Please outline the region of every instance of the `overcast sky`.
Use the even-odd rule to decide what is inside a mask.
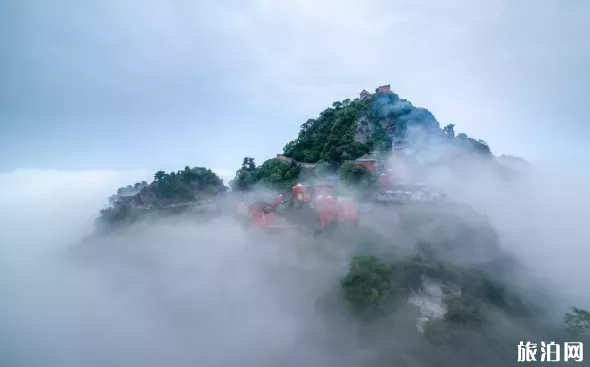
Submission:
[[[586,0],[456,0],[436,1],[414,0],[339,0],[169,1],[125,0],[79,1],[7,0],[0,5],[0,170],[29,169],[83,170],[88,169],[178,169],[187,164],[234,172],[244,156],[254,156],[259,163],[281,151],[285,143],[295,137],[301,124],[338,100],[356,97],[363,88],[371,91],[380,84],[391,84],[393,90],[416,105],[430,109],[441,124],[456,123],[456,130],[487,141],[495,154],[515,154],[535,162],[588,157],[584,144],[590,135],[590,67],[590,2]]]

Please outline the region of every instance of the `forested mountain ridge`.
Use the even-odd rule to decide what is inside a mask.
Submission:
[[[227,188],[223,184],[223,180],[219,176],[209,169],[202,167],[193,167],[185,166],[184,170],[173,171],[169,173],[163,171],[159,171],[154,174],[154,180],[149,184],[145,181],[119,188],[116,193],[109,198],[109,202],[113,203],[120,202],[130,203],[136,205],[153,206],[174,204],[181,202],[192,201],[200,199],[210,195],[214,195],[221,192],[225,192]]]
[[[271,157],[258,167],[252,158],[246,157],[230,184],[233,190],[247,190],[259,182],[278,188],[284,188],[300,179],[322,176],[327,174],[338,175],[347,182],[365,182],[369,174],[363,168],[350,163],[356,159],[368,153],[383,157],[390,155],[394,147],[428,148],[434,145],[445,147],[446,156],[440,158],[445,159],[474,153],[483,158],[494,158],[486,141],[473,139],[462,133],[456,135],[454,125],[448,124],[442,128],[432,113],[424,108],[417,107],[390,90],[388,85],[377,89],[374,94],[362,93],[359,98],[337,101],[323,111],[314,119],[308,119],[300,128],[297,137],[284,146],[282,156],[291,162]]]
[[[182,170],[169,172],[159,171],[154,174],[154,179],[150,184],[145,181],[119,188],[116,193],[109,198],[109,207],[100,210],[99,228],[118,226],[130,223],[142,217],[145,213],[153,211],[173,210],[179,212],[190,210],[191,206],[202,204],[215,197],[226,192],[227,188],[220,177],[209,169],[202,167],[192,167],[187,166]]]
[[[367,170],[352,163],[357,158],[371,152],[381,156],[390,154],[394,145],[403,146],[427,146],[433,142],[454,148],[455,155],[476,153],[483,157],[494,157],[485,141],[472,139],[465,134],[455,135],[454,124],[449,124],[442,128],[432,113],[424,108],[416,107],[390,90],[388,86],[381,86],[372,95],[364,90],[359,98],[336,101],[314,119],[309,119],[302,125],[296,138],[285,145],[282,156],[291,161],[270,158],[258,166],[251,157],[245,157],[229,186],[235,191],[248,190],[257,184],[261,183],[280,190],[285,189],[303,179],[328,175],[337,175],[347,183],[371,182],[376,181]],[[227,191],[222,180],[208,168],[186,166],[183,170],[167,173],[161,170],[155,174],[153,183],[142,182],[122,188],[109,198],[109,202],[113,207],[102,210],[101,216],[109,217],[116,211],[115,207],[121,204],[144,209],[197,201]],[[301,163],[311,163],[311,169]]]
[[[484,141],[472,139],[465,134],[454,135],[454,125],[450,124],[441,129],[440,125],[432,113],[426,109],[413,106],[408,100],[402,99],[395,93],[390,91],[382,92],[378,91],[374,94],[369,94],[362,98],[334,102],[332,106],[322,111],[317,118],[308,120],[302,125],[297,138],[285,145],[284,155],[304,163],[333,162],[341,163],[346,160],[353,160],[370,151],[384,152],[391,151],[393,143],[414,143],[426,137],[457,139],[453,143],[462,145],[484,155],[491,155],[491,151]]]

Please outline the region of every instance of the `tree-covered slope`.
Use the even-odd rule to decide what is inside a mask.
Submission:
[[[106,226],[121,225],[133,222],[149,212],[174,208],[184,209],[190,204],[204,201],[227,191],[222,179],[209,169],[202,167],[192,167],[187,166],[182,170],[169,172],[159,171],[154,174],[154,180],[149,184],[145,181],[117,189],[117,193],[109,198],[110,206],[100,211],[100,216],[98,220],[102,228]]]
[[[372,357],[365,365],[376,366],[396,365],[409,367],[434,366],[518,366],[518,345],[521,341],[537,343],[552,341],[562,345],[567,341],[588,341],[589,312],[573,307],[564,317],[565,324],[549,320],[551,311],[538,304],[519,289],[497,280],[493,276],[474,269],[457,266],[447,262],[415,256],[398,256],[390,261],[377,256],[354,256],[350,264],[349,270],[337,287],[318,300],[316,307],[318,314],[325,316],[327,328],[337,328],[344,323],[354,325],[355,331],[366,344],[364,348],[371,350]],[[540,361],[540,349],[536,357]]]
[[[391,153],[393,144],[411,145],[416,150],[427,150],[435,146],[444,146],[446,151],[453,151],[453,157],[473,153],[485,157],[493,157],[486,142],[468,137],[465,133],[455,135],[454,124],[449,124],[442,128],[432,113],[426,109],[417,107],[392,92],[371,94],[362,99],[347,99],[335,102],[328,108],[322,111],[317,118],[308,120],[302,125],[296,138],[286,144],[283,150],[283,156],[294,161],[291,163],[272,158],[257,167],[252,158],[246,157],[241,167],[230,184],[233,189],[238,191],[251,189],[257,182],[276,188],[282,188],[294,183],[299,175],[300,179],[338,174],[344,181],[355,184],[371,181],[367,171],[348,163],[370,152],[376,152],[379,157],[385,157]],[[301,169],[301,164],[315,164],[314,168]]]
[[[301,162],[314,163],[321,161],[333,161],[340,162],[345,159],[354,159],[369,151],[372,147],[370,141],[365,144],[355,140],[357,121],[361,116],[369,113],[370,105],[364,102],[345,100],[341,102],[335,102],[332,108],[328,108],[321,112],[318,118],[309,120],[303,124],[297,138],[287,144],[284,148],[284,155]]]
[[[321,112],[317,118],[309,120],[302,125],[296,139],[286,144],[284,148],[284,155],[301,162],[314,163],[323,161],[341,163],[346,160],[352,160],[372,150],[381,151],[391,151],[392,141],[402,141],[417,142],[425,139],[441,137],[451,139],[453,144],[486,155],[491,154],[486,142],[469,138],[465,133],[455,137],[454,125],[448,125],[441,129],[440,125],[432,113],[426,109],[413,106],[411,102],[401,98],[393,92],[372,94],[363,99],[337,101],[330,107]]]
[[[235,177],[229,184],[234,191],[245,191],[250,189],[259,183],[265,184],[280,190],[289,188],[296,184],[301,175],[301,166],[295,163],[287,164],[275,158],[266,160],[262,165],[257,166],[253,158],[245,157],[241,167],[236,172]]]

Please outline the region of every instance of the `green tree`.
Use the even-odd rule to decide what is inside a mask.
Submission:
[[[481,140],[477,140],[467,136],[464,132],[457,135],[456,144],[464,148],[468,152],[474,152],[478,153],[483,156],[490,157],[492,156],[491,151],[489,147],[485,141]]]
[[[590,314],[587,310],[574,307],[571,307],[571,311],[565,314],[564,319],[568,329],[568,331],[578,336],[584,336],[589,334],[590,330]]]
[[[165,178],[168,175],[163,171],[157,171],[154,175],[154,180],[158,182],[163,182]]]
[[[212,170],[202,167],[191,168],[186,165],[185,170],[167,173],[160,170],[154,174],[154,180],[149,184],[144,181],[118,189],[117,194],[109,197],[109,203],[113,206],[100,212],[100,221],[109,225],[121,225],[133,222],[141,217],[145,210],[139,211],[139,208],[162,208],[174,204],[184,204],[221,194],[227,190],[222,181]],[[125,200],[119,200],[125,194]]]
[[[446,303],[447,307],[447,311],[445,315],[445,320],[468,327],[480,327],[485,322],[486,318],[484,314],[482,302],[469,294],[462,294],[462,295],[450,297]]]
[[[383,316],[392,311],[399,303],[403,296],[404,292],[394,280],[392,267],[374,256],[358,256],[352,259],[349,273],[342,279],[341,283],[345,297],[351,306],[353,311],[360,316],[367,317]]]
[[[297,138],[285,146],[284,154],[298,161],[309,163],[315,163],[321,160],[339,163],[348,156],[354,159],[370,150],[362,143],[354,141],[357,125],[356,120],[362,115],[362,111],[368,111],[368,107],[358,101],[346,100],[342,102],[333,102],[333,108],[329,108],[321,112],[319,118],[307,120],[302,126]]]
[[[256,165],[254,159],[249,157],[245,157],[242,164],[242,169],[249,171],[253,171],[256,169]]]
[[[293,162],[289,164],[281,161],[275,158],[267,160],[260,166],[256,167],[250,158],[245,158],[241,168],[237,171],[235,177],[230,183],[233,190],[238,191],[244,191],[252,189],[256,184],[261,183],[276,189],[281,190],[285,189],[295,184],[300,176],[301,168],[297,163]]]

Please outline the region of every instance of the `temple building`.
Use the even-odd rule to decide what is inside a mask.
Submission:
[[[376,93],[389,93],[391,90],[390,85],[382,85],[384,86],[380,86],[376,89]]]
[[[384,86],[379,86],[379,87],[375,89],[375,93],[390,93],[391,91],[390,85],[382,85]],[[367,90],[363,89],[360,93],[359,95],[359,99],[362,100],[366,99],[367,97],[371,95]]]
[[[376,155],[373,151],[372,153],[366,154],[361,157],[357,158],[354,162],[356,163],[354,164],[360,165],[365,167],[370,171],[375,173],[377,169],[376,165],[377,161]]]

